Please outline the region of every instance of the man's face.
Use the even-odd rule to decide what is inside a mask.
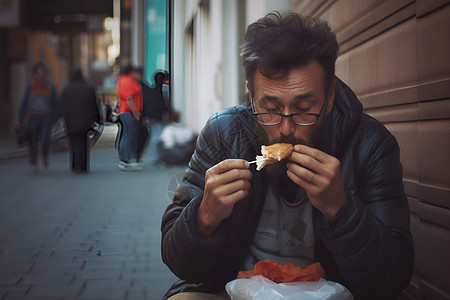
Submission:
[[[271,79],[264,76],[258,71],[255,74],[253,81],[254,95],[249,94],[253,100],[253,104],[256,112],[271,112],[284,114],[301,113],[320,113],[321,109],[326,97],[324,85],[324,72],[318,61],[315,61],[305,66],[292,69],[287,75],[280,79]],[[294,124],[290,118],[284,118],[280,124],[276,125],[263,125],[269,144],[276,142],[302,143],[315,147],[314,142],[323,127],[324,117],[331,110],[334,99],[335,82],[328,91],[328,101],[323,108],[321,116],[315,124],[303,126]],[[247,86],[250,92],[250,90],[247,82]]]
[[[128,75],[137,81],[142,81],[142,73],[138,71],[130,71]]]
[[[46,68],[38,68],[36,71],[35,75],[38,79],[39,81],[44,82],[46,79],[47,81],[48,75],[48,70],[47,72]]]

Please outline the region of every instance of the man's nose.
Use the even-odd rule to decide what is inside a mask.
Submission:
[[[295,131],[295,126],[296,126],[292,121],[290,117],[284,117],[280,124],[278,125],[280,126],[279,129],[280,133],[284,136],[288,136],[292,135]]]

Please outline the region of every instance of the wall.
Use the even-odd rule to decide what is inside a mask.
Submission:
[[[216,112],[228,107],[236,105],[245,101],[246,97],[245,79],[243,73],[239,54],[244,35],[248,24],[263,16],[268,12],[274,10],[285,11],[291,8],[291,0],[171,0],[172,13],[171,21],[172,31],[172,74],[173,78],[172,87],[172,99],[174,108],[182,112],[182,121],[196,131],[200,131],[209,117]]]
[[[411,210],[411,229],[414,239],[416,254],[415,271],[410,285],[404,292],[401,299],[450,299],[450,203],[450,51],[450,6],[448,1],[432,0],[345,0],[304,1],[293,0],[293,9],[297,12],[326,19],[336,33],[341,51],[337,63],[337,75],[352,87],[364,106],[365,111],[379,120],[396,136],[401,148],[401,159],[404,170],[404,183]]]

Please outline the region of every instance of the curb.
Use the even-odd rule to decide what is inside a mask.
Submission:
[[[27,156],[28,155],[28,151],[26,147],[22,148],[20,148],[2,151],[0,151],[0,161],[4,161],[12,159],[22,158]]]

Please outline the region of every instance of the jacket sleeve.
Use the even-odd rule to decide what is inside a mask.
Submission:
[[[162,257],[165,264],[170,268],[172,272],[180,278],[192,282],[200,282],[205,283],[214,282],[215,271],[223,261],[228,243],[233,240],[232,233],[219,226],[213,236],[208,237],[197,231],[197,212],[202,199],[205,182],[204,175],[207,169],[224,159],[226,154],[221,151],[218,139],[212,136],[218,136],[218,121],[212,117],[199,136],[194,153],[192,157],[182,183],[177,189],[172,203],[168,207],[162,219]]]
[[[362,140],[358,152],[366,158],[356,157],[354,161],[364,161],[359,167],[357,185],[352,189],[347,191],[347,203],[331,222],[323,221],[320,232],[320,238],[331,254],[347,286],[352,292],[356,299],[393,299],[407,286],[412,275],[414,260],[414,251],[412,237],[410,231],[409,207],[403,189],[401,164],[399,158],[399,147],[394,137],[385,129],[384,134],[368,135],[372,140]]]
[[[89,109],[91,116],[91,120],[90,118],[91,124],[94,122],[101,123],[100,111],[99,110],[99,105],[97,97],[96,90],[94,86],[91,86],[91,91],[90,106],[91,106]]]

